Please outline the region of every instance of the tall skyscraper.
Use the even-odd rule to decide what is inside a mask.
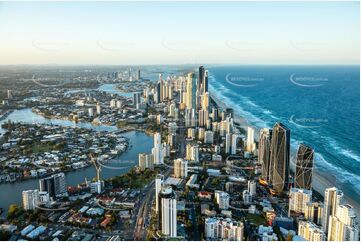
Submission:
[[[165,187],[163,187],[159,194],[160,202],[161,200],[160,206],[158,210],[159,211],[159,215],[160,227],[163,234],[170,237],[177,237],[177,201],[175,195],[172,188],[169,186]]]
[[[271,177],[271,181],[273,189],[278,193],[282,193],[283,191],[288,189],[289,179],[289,170],[290,148],[290,130],[286,126],[281,123],[276,123],[273,128],[272,132],[271,151],[271,156],[270,161],[272,170],[270,171]]]
[[[261,164],[262,168],[262,178],[267,182],[269,182],[270,170],[270,154],[271,148],[272,130],[265,128],[260,130],[260,136],[259,142],[258,157],[258,162]]]
[[[200,66],[198,72],[199,76],[198,74],[198,85],[197,89],[199,90],[199,93],[203,94],[203,87],[205,75],[205,70],[204,66]]]
[[[159,134],[158,132],[154,134],[154,149],[153,147],[152,152],[155,166],[156,165],[163,164],[163,154],[162,150],[161,137],[160,132]]]
[[[246,147],[247,145],[246,150],[249,152],[253,152],[256,148],[254,140],[254,129],[250,127],[248,127],[247,130],[247,142]]]
[[[138,81],[141,80],[141,72],[139,68],[137,71],[137,79]]]
[[[155,209],[158,214],[159,204],[160,204],[159,197],[159,193],[161,190],[164,178],[164,176],[160,174],[159,173],[156,177],[155,182],[155,194],[156,204]]]
[[[198,87],[197,87],[200,94],[205,94],[203,93],[208,92],[208,70],[205,69],[204,66],[200,66],[199,69],[198,74],[199,72],[198,79]]]
[[[231,149],[231,153],[232,155],[236,154],[237,150],[237,148],[238,140],[240,139],[240,135],[238,134],[232,134],[232,139],[231,137],[232,142]]]
[[[186,95],[187,95],[186,100],[186,105],[188,109],[196,109],[197,107],[197,94],[196,96],[197,90],[197,80],[194,73],[189,73],[187,78]]]
[[[225,139],[225,152],[226,154],[230,154],[231,148],[230,150],[231,146],[231,134],[227,133]]]
[[[312,148],[304,144],[300,144],[299,148],[298,148],[296,165],[295,180],[295,187],[298,188],[308,189],[308,190],[312,189],[312,172],[313,168],[314,152]]]
[[[208,92],[208,70],[205,71],[204,79],[202,84],[203,92],[204,93]]]
[[[343,192],[335,187],[331,187],[333,188],[328,188],[325,190],[324,201],[324,212],[322,224],[323,229],[326,233],[328,230],[330,216],[335,215],[336,215],[336,212],[338,205],[342,204],[343,200]]]
[[[136,109],[137,107],[137,105],[140,104],[141,100],[140,94],[139,92],[135,92],[134,94],[133,92],[133,104]]]

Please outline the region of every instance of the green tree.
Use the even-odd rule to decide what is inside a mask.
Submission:
[[[16,204],[12,204],[9,206],[8,213],[7,217],[10,219],[10,218],[14,218],[19,208],[18,207]]]

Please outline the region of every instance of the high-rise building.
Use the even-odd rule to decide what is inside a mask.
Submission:
[[[231,134],[228,134],[227,132],[225,139],[225,152],[226,154],[230,154],[231,142]]]
[[[213,131],[207,130],[209,131],[205,131],[204,143],[209,144],[213,144],[214,136],[214,135]]]
[[[139,68],[137,71],[137,79],[138,81],[141,80],[141,72]]]
[[[94,111],[92,107],[88,108],[88,115],[89,117],[93,117],[94,115]]]
[[[254,129],[250,127],[248,127],[247,130],[247,138],[246,149],[248,152],[252,152],[255,151],[256,147],[254,140]]]
[[[37,208],[39,201],[39,190],[35,189],[37,190],[31,190],[23,191],[22,194],[22,198],[23,206],[24,210],[33,210],[36,208]]]
[[[9,100],[13,98],[12,91],[11,90],[7,90],[7,97]]]
[[[305,211],[304,215],[307,220],[314,223],[318,225],[322,225],[323,215],[323,204],[315,202],[308,202],[310,203],[306,203]]]
[[[178,126],[177,125],[175,122],[169,122],[168,127],[168,132],[169,134],[173,134],[176,135],[177,133]]]
[[[211,117],[213,122],[217,122],[218,120],[218,115],[219,117],[218,110],[219,109],[213,108],[212,109],[212,113]]]
[[[271,163],[270,172],[271,176],[270,177],[272,186],[275,192],[280,193],[288,189],[289,181],[289,176],[290,142],[290,130],[286,126],[281,123],[276,123],[273,128],[272,133],[271,150],[270,165]]]
[[[228,193],[221,191],[215,191],[215,198],[217,203],[219,207],[219,209],[223,210],[227,210],[229,207],[230,199],[230,195]]]
[[[49,194],[46,192],[39,192],[39,204],[43,204],[42,205],[49,203],[50,199]]]
[[[236,241],[243,241],[244,231],[244,224],[241,222],[236,221],[231,219],[232,218],[214,218],[210,217],[205,219],[205,236],[206,240],[213,240]]]
[[[201,107],[204,111],[205,110],[209,111],[209,94],[210,93],[206,92],[202,95],[202,100]]]
[[[325,190],[324,201],[324,210],[322,225],[323,230],[326,232],[328,231],[329,221],[330,216],[335,215],[336,215],[336,212],[338,205],[342,204],[343,200],[343,192],[335,187],[331,187],[333,188],[328,188]]]
[[[252,201],[252,196],[248,190],[244,190],[242,194],[243,202],[246,206],[247,205],[251,203]]]
[[[138,164],[140,170],[151,169],[153,168],[152,159],[151,160],[151,155],[144,153],[139,153]]]
[[[205,71],[204,79],[202,84],[203,92],[204,93],[208,92],[208,70]]]
[[[101,113],[101,106],[98,102],[96,106],[96,111],[97,115],[100,115]]]
[[[204,141],[205,135],[205,129],[203,128],[199,128],[198,131],[198,140],[200,141]]]
[[[291,212],[300,213],[305,214],[306,208],[306,204],[312,201],[312,191],[310,190],[301,189],[297,188],[291,188],[289,196],[289,216]]]
[[[248,183],[248,190],[251,196],[254,197],[256,194],[256,182],[254,181],[249,180]]]
[[[48,192],[49,196],[54,198],[61,195],[65,194],[67,191],[66,185],[65,174],[63,173],[58,173],[46,178],[40,179],[39,182],[40,191],[44,192]]]
[[[188,161],[181,158],[177,158],[179,159],[174,160],[174,176],[177,178],[186,178],[188,175]]]
[[[202,110],[199,110],[198,115],[199,119],[198,122],[199,127],[205,127],[206,125],[207,119],[208,121],[209,114],[207,110],[205,110],[201,109]]]
[[[313,168],[314,152],[312,148],[304,144],[300,144],[297,153],[296,169],[295,176],[295,187],[297,188],[308,189],[308,190],[312,189],[312,172]]]
[[[199,161],[199,146],[195,144],[188,143],[186,146],[186,159],[189,160],[197,162]]]
[[[187,84],[186,93],[187,91],[186,105],[188,109],[197,109],[197,95],[196,97],[197,89],[197,81],[196,77],[194,73],[189,73],[188,76],[187,80]]]
[[[155,209],[158,214],[159,204],[160,204],[159,197],[159,192],[161,191],[164,178],[164,176],[160,174],[159,173],[156,177],[155,182],[155,196],[156,204]]]
[[[103,180],[97,180],[99,181],[91,182],[90,185],[90,192],[94,194],[95,193],[99,194],[102,193],[103,190],[105,185]]]
[[[133,104],[135,108],[137,108],[141,101],[140,94],[139,92],[135,92],[134,94],[133,92]]]
[[[298,235],[301,236],[308,241],[325,241],[326,239],[326,235],[322,229],[320,227],[313,223],[308,221],[299,221],[298,226]]]
[[[154,134],[154,146],[152,150],[152,152],[155,166],[156,165],[163,164],[163,154],[162,149],[161,136],[158,132]]]
[[[336,214],[329,217],[328,236],[328,241],[359,241],[359,230],[356,226],[356,216],[353,207],[347,204],[345,205],[338,205],[336,209]]]
[[[116,108],[121,109],[122,105],[122,102],[119,100],[117,100],[116,103]]]
[[[49,196],[53,198],[55,197],[55,195],[54,180],[52,176],[40,179],[39,180],[39,185],[40,191],[44,192],[48,192]]]
[[[260,130],[260,136],[259,142],[258,157],[258,162],[261,164],[262,168],[262,178],[267,182],[269,182],[270,170],[270,154],[271,148],[272,130],[265,128]]]
[[[167,186],[162,188],[159,194],[159,198],[161,202],[158,211],[159,211],[159,215],[160,227],[163,234],[172,238],[173,237],[177,237],[177,201],[175,195],[172,188],[169,186]]]
[[[154,99],[155,97],[155,102],[158,103],[162,102],[162,89],[163,89],[162,87],[163,85],[161,80],[160,79],[157,83],[156,88],[156,93]]]
[[[232,140],[231,150],[231,154],[233,155],[236,154],[237,150],[237,147],[238,141],[240,137],[240,135],[238,134],[232,134],[231,140]]]
[[[198,86],[197,88],[200,94],[203,94],[203,90],[205,90],[203,88],[205,76],[205,71],[206,71],[204,67],[205,66],[200,66],[198,72]]]

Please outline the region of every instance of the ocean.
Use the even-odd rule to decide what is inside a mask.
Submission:
[[[359,208],[360,186],[360,80],[359,66],[214,66],[209,68],[209,92],[229,107],[234,108],[234,112],[246,120],[249,125],[259,129],[265,127],[272,128],[275,122],[282,122],[291,129],[291,160],[294,160],[299,142],[311,145],[315,151],[314,173],[318,176],[318,180],[324,180],[341,189]]]

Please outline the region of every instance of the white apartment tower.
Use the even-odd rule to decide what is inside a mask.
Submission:
[[[35,189],[36,190],[30,190],[24,191],[22,192],[22,196],[23,206],[24,210],[33,210],[38,206],[39,200],[39,190]]]
[[[247,138],[246,149],[248,152],[252,152],[255,151],[256,147],[254,140],[254,129],[250,127],[248,127],[247,130]]]
[[[161,137],[160,133],[155,133],[154,136],[154,149],[153,147],[152,152],[154,160],[154,164],[156,165],[163,164],[163,155],[162,148]]]
[[[174,193],[171,187],[167,186],[168,187],[163,187],[159,194],[159,197],[161,202],[159,221],[161,222],[160,225],[161,230],[163,234],[167,236],[172,238],[177,237],[177,201]]]

